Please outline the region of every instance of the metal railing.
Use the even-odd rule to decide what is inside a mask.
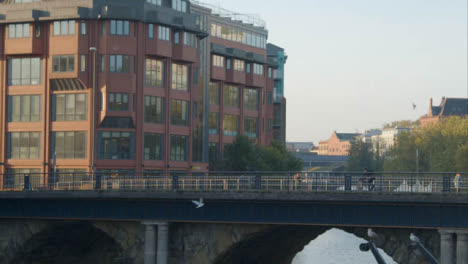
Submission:
[[[0,191],[117,191],[155,192],[160,191],[239,192],[250,191],[287,192],[348,192],[423,193],[468,193],[468,173],[407,173],[399,172],[391,173],[321,172],[213,172],[191,175],[184,173],[165,174],[144,172],[140,173],[127,172],[122,173],[52,173],[44,174],[38,173],[0,174]]]

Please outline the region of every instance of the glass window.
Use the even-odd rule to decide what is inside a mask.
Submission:
[[[56,36],[74,35],[75,33],[75,21],[73,20],[68,20],[66,21],[54,21],[53,28],[53,35]]]
[[[16,96],[8,96],[8,122],[37,122],[41,120],[41,114],[42,110],[41,103],[41,95],[20,95]]]
[[[259,75],[264,75],[264,67],[263,65],[254,63],[254,74]]]
[[[7,158],[12,159],[26,159],[24,160],[33,159],[40,159],[40,138],[41,132],[12,132],[8,133],[7,144]]]
[[[80,70],[81,72],[85,72],[86,70],[86,55],[80,55]]]
[[[247,73],[251,73],[251,64],[250,63],[246,63],[246,71]]]
[[[83,121],[87,120],[88,111],[87,100],[87,94],[83,93],[79,94],[56,94],[52,95],[52,121]]]
[[[189,46],[195,48],[197,48],[197,40],[196,35],[191,33],[185,32],[184,33],[184,45]]]
[[[209,115],[209,134],[216,135],[218,134],[219,122],[219,113],[215,112],[210,112]]]
[[[268,70],[268,78],[272,78],[272,68],[269,67]]]
[[[235,59],[234,62],[234,70],[243,72],[245,69],[245,63],[244,61]]]
[[[244,109],[251,110],[258,110],[258,101],[259,103],[258,96],[258,91],[255,89],[251,89],[245,88],[244,91]]]
[[[172,9],[182,12],[187,12],[187,3],[185,1],[181,0],[172,0]]]
[[[272,93],[270,92],[267,93],[268,97],[268,104],[271,105],[272,103]]]
[[[225,137],[226,136],[237,136],[239,132],[239,116],[232,115],[228,114],[225,114],[224,117],[224,124],[223,129]]]
[[[163,123],[164,117],[164,98],[157,97],[151,96],[144,96],[144,121],[147,123]]]
[[[9,85],[36,85],[40,84],[41,80],[41,74],[42,66],[40,58],[17,58],[15,59],[9,59],[8,66],[8,81]]]
[[[214,142],[209,142],[209,160],[211,161],[209,162],[218,160],[219,156],[219,144]]]
[[[226,60],[226,69],[230,70],[231,68],[231,60],[232,59],[228,58]]]
[[[180,36],[180,33],[179,32],[175,32],[174,35],[174,44],[179,44],[180,38],[179,40]]]
[[[86,159],[86,132],[82,131],[68,131],[66,132],[52,132],[51,139],[51,157],[55,153],[57,159]]]
[[[9,188],[7,187],[14,188],[20,188],[24,187],[24,177],[27,173],[30,177],[30,183],[32,187],[37,187],[41,185],[41,180],[42,176],[41,171],[40,169],[33,169],[25,168],[19,169],[15,168],[13,169],[7,169],[7,175],[5,175],[4,182],[4,187]]]
[[[224,106],[239,108],[239,102],[240,104],[239,95],[239,88],[235,86],[228,85],[224,85]]]
[[[244,135],[252,138],[256,138],[257,136],[258,118],[246,117],[244,119]]]
[[[154,25],[152,24],[148,24],[148,37],[149,39],[153,39],[154,37]]]
[[[149,133],[144,133],[144,160],[163,160],[163,147],[164,145],[163,140],[163,135],[161,134]]]
[[[189,124],[189,110],[188,105],[190,104],[186,101],[180,100],[171,100],[171,125],[184,126],[188,126]]]
[[[170,28],[162,26],[159,26],[158,29],[158,39],[161,40],[170,41]]]
[[[163,80],[164,72],[164,65],[163,61],[152,59],[147,58],[145,62],[146,66],[145,67],[145,85],[148,86],[160,88],[164,88],[164,78]]]
[[[87,34],[86,21],[82,21],[80,24],[80,29],[81,35],[85,35]]]
[[[209,101],[210,105],[219,105],[219,83],[210,82],[209,87]]]
[[[187,161],[188,159],[188,138],[187,136],[175,135],[171,135],[170,148],[171,148],[170,153],[170,160],[173,161]]]
[[[189,88],[188,83],[189,78],[188,73],[188,66],[184,65],[176,64],[172,63],[172,84],[171,89],[174,90],[184,91],[188,91]]]
[[[8,33],[9,38],[28,38],[30,35],[30,24],[28,23],[24,23],[22,24],[11,24],[8,26],[8,30],[9,34]]]
[[[147,3],[153,4],[161,6],[161,0],[146,0]]]
[[[117,160],[134,160],[134,132],[109,132],[98,132],[98,159]]]
[[[122,73],[129,72],[130,66],[130,56],[124,55],[109,55],[109,71],[112,72],[118,72]]]
[[[127,20],[110,20],[110,34],[113,35],[125,36],[129,36],[130,24],[131,23]]]
[[[108,110],[115,111],[128,111],[129,109],[129,95],[126,93],[109,93],[108,96]]]
[[[223,56],[213,55],[213,66],[218,67],[224,68],[224,58]]]
[[[75,56],[73,55],[57,55],[52,57],[52,71],[55,72],[72,72],[74,71],[75,61]]]

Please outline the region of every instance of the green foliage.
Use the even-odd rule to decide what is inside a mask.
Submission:
[[[386,171],[416,171],[417,163],[419,166],[419,171],[468,171],[468,118],[454,117],[441,120],[439,123],[423,128],[412,129],[412,131],[403,133],[398,136],[396,147],[391,151],[390,156],[385,162],[384,166]],[[416,150],[419,154],[418,163],[416,160]]]
[[[219,170],[230,171],[298,171],[302,170],[303,166],[302,161],[294,156],[295,155],[287,150],[284,144],[274,142],[269,146],[254,145],[247,136],[238,136],[233,144],[228,145],[225,147],[223,161],[211,167]]]
[[[366,168],[371,171],[380,170],[381,162],[379,157],[375,157],[373,150],[372,144],[363,142],[362,140],[357,139],[352,142],[349,154],[349,157],[346,169],[348,171],[362,171]]]
[[[415,121],[407,120],[402,120],[400,121],[394,121],[390,123],[385,124],[383,127],[384,129],[387,128],[394,128],[398,127],[407,128],[414,128],[419,127],[419,120]]]

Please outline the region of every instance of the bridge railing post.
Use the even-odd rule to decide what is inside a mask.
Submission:
[[[172,178],[172,189],[174,190],[178,190],[179,188],[179,176],[177,175],[173,175]]]
[[[30,181],[30,175],[28,174],[24,174],[23,178],[24,177],[23,183],[24,183],[23,189],[24,191],[28,191],[31,190]]]
[[[348,174],[344,174],[344,178],[345,186],[344,190],[347,191],[352,191],[352,175]]]
[[[443,190],[441,191],[446,192],[450,192],[451,190],[451,183],[450,176],[446,175],[444,175],[443,178]]]
[[[262,175],[258,173],[255,176],[255,189],[259,190],[262,189],[262,185],[261,183],[262,179]]]

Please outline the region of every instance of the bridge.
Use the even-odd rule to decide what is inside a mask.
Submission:
[[[463,184],[466,174],[448,173],[377,173],[371,174],[318,172],[270,173],[231,173],[193,176],[181,175],[97,175],[88,174],[64,175],[7,175],[7,179],[16,179],[15,184],[4,182],[0,196],[0,219],[55,220],[98,222],[108,221],[141,223],[145,226],[144,253],[144,263],[168,264],[169,223],[230,224],[294,227],[376,228],[398,230],[423,230],[440,232],[440,263],[468,264],[468,190]],[[191,201],[203,198],[204,207],[197,209]]]

